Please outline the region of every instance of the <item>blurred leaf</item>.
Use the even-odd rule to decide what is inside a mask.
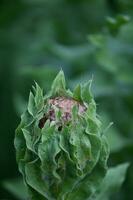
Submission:
[[[132,141],[129,139],[125,137],[121,134],[120,135],[119,130],[117,130],[115,121],[114,123],[107,131],[107,133],[105,132],[106,135],[109,143],[110,145],[111,154],[112,153],[119,151],[125,147],[129,145],[131,145]],[[109,116],[110,115],[105,112],[107,111],[102,111],[100,114],[101,117],[103,122],[104,122],[103,129],[104,131],[108,125],[111,121]]]
[[[112,35],[116,35],[121,27],[122,26],[129,22],[130,18],[129,16],[123,15],[117,15],[116,18],[108,17],[106,18],[107,26],[109,30]]]
[[[115,131],[115,128],[111,127],[109,131],[107,132],[109,132],[107,136],[110,146],[112,154],[114,152],[116,152],[131,144],[132,142],[132,141],[126,138],[125,138],[120,134],[119,133],[116,129]]]
[[[3,185],[3,187],[17,198],[20,200],[26,200],[27,198],[27,190],[25,186],[23,181],[20,179],[13,179],[15,180],[10,180],[4,181],[2,185]]]
[[[97,195],[96,200],[108,200],[111,195],[118,191],[124,181],[127,170],[129,166],[129,164],[127,163],[123,164],[121,164],[116,167],[113,167],[109,169],[105,178],[101,184],[99,189],[98,196]]]

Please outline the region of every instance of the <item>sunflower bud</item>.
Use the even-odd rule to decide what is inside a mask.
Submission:
[[[18,166],[19,164],[19,169],[23,176],[24,180],[29,192],[30,199],[37,200],[85,200],[95,194],[96,191],[99,184],[105,175],[108,166],[106,165],[109,152],[108,149],[108,145],[105,138],[101,133],[101,123],[98,118],[96,112],[96,105],[90,90],[91,81],[83,85],[78,85],[73,92],[66,89],[64,74],[61,70],[53,82],[51,89],[47,95],[43,95],[43,90],[36,84],[33,88],[33,92],[30,93],[28,107],[26,111],[21,118],[21,122],[16,131],[15,140],[15,144]]]

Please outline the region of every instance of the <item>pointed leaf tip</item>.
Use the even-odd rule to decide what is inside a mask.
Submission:
[[[35,84],[35,100],[36,106],[39,110],[40,109],[43,107],[43,91],[40,87],[36,81]]]
[[[64,74],[63,70],[60,70],[60,71],[57,75],[53,82],[52,87],[52,93],[53,95],[57,94],[60,95],[66,91],[66,83]]]
[[[79,86],[78,84],[74,90],[73,94],[73,98],[78,101],[82,101],[81,89],[81,85],[79,83]]]
[[[83,101],[88,102],[86,103],[90,103],[93,98],[93,96],[91,90],[92,82],[93,80],[92,79],[90,80],[83,85],[82,88],[82,95]]]
[[[28,110],[29,114],[33,116],[34,114],[35,101],[33,93],[30,91],[28,105]]]

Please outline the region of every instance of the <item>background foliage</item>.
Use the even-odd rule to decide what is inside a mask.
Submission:
[[[9,1],[5,0],[1,0],[0,5],[0,92],[1,90],[0,101],[1,108],[0,117],[0,164],[1,168],[0,173],[0,199],[9,199],[13,200],[21,198],[24,199],[24,190],[23,185],[18,178],[19,175],[15,159],[15,154],[13,145],[14,131],[19,121],[19,117],[26,105],[29,91],[35,79],[47,92],[50,87],[51,82],[61,67],[64,70],[68,81],[68,85],[72,88],[78,82],[83,82],[93,76],[93,90],[96,99],[98,111],[101,116],[105,128],[111,120],[115,123],[107,132],[111,148],[111,155],[109,161],[109,166],[114,166],[120,163],[126,162],[130,162],[130,166],[124,183],[120,191],[113,196],[114,199],[121,200],[128,200],[132,199],[133,193],[132,187],[133,187],[133,115],[133,66],[132,68],[133,59],[132,55],[133,51],[133,0],[36,0],[15,0]]]

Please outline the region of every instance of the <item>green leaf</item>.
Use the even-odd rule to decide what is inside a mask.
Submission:
[[[26,144],[22,131],[21,126],[20,126],[16,129],[15,134],[14,144],[16,151],[16,156],[17,162],[19,162],[21,158],[22,159],[23,158],[25,154]]]
[[[45,185],[45,181],[42,179],[41,175],[41,171],[39,161],[35,160],[35,161],[28,163],[25,165],[26,181],[31,188],[32,188],[45,198],[49,200],[53,200],[53,199],[49,193],[49,191],[46,184]]]
[[[56,156],[59,154],[60,150],[59,144],[58,139],[59,141],[58,134],[57,136],[55,135],[53,136],[54,133],[53,133],[52,129],[48,129],[47,132],[45,129],[46,137],[47,139],[43,141],[43,142],[39,144],[38,150],[38,154],[41,160],[43,173],[48,177],[51,178],[53,175],[53,179],[54,181],[54,177],[56,182],[60,181],[60,177],[58,173],[56,171],[57,167]]]
[[[90,118],[95,119],[96,117],[96,104],[94,100],[92,99],[90,103],[89,104],[87,111],[87,113],[89,117]]]
[[[34,138],[32,134],[31,136],[31,134],[28,130],[24,129],[22,129],[23,134],[25,139],[27,148],[32,151],[34,152],[33,142],[33,138]]]
[[[62,133],[59,137],[60,138],[59,145],[61,149],[62,151],[63,149],[63,153],[64,151],[70,161],[73,162],[71,158],[71,150],[69,140],[70,136],[68,134],[68,129],[66,128],[65,127]]]
[[[130,17],[125,15],[119,15],[115,18],[109,17],[106,18],[107,26],[110,32],[111,33],[113,34],[111,35],[116,35],[119,30],[121,27],[122,26],[126,24],[130,21]]]
[[[43,91],[35,81],[36,88],[35,89],[35,104],[37,108],[38,112],[40,112],[43,108],[44,104]]]
[[[35,101],[34,96],[32,92],[30,92],[28,106],[28,111],[33,117],[35,114],[35,109],[36,111],[35,106]]]
[[[101,34],[92,34],[94,35],[89,35],[88,38],[91,43],[95,46],[97,47],[101,47],[105,45],[105,39],[103,35]]]
[[[12,194],[15,195],[13,196],[20,200],[26,200],[28,195],[28,193],[23,181],[24,180],[18,179],[14,179],[12,180],[7,180],[2,183],[3,187]]]
[[[110,151],[109,147],[108,142],[105,136],[103,134],[101,142],[101,148],[100,155],[99,164],[100,162],[101,166],[105,166],[106,169],[107,165],[107,161],[109,156]]]
[[[53,96],[58,95],[60,96],[65,94],[66,92],[66,84],[65,79],[64,72],[61,70],[58,74],[53,82],[51,89],[52,90],[52,94]]]
[[[21,119],[21,125],[20,123],[21,128],[24,128],[26,125],[26,127],[31,125],[34,121],[34,119],[32,115],[27,111],[26,111],[22,114]]]
[[[74,105],[72,108],[72,120],[73,122],[77,119],[78,113],[79,110],[77,105]]]
[[[98,193],[94,198],[94,199],[99,200],[108,200],[109,196],[113,194],[118,191],[125,179],[126,173],[129,166],[129,164],[127,163],[123,163],[125,164],[121,164],[115,167],[110,168],[107,173],[106,176],[101,184],[99,190],[98,188]]]
[[[81,85],[77,85],[73,92],[73,98],[78,101],[82,101],[81,90]]]
[[[101,180],[102,182],[104,175],[105,177],[105,169],[101,168],[97,163],[97,165],[92,172],[88,174],[81,180],[77,183],[73,189],[70,194],[69,194],[67,199],[70,200],[74,200],[72,199],[78,200],[82,200],[80,199],[87,200],[92,200],[92,195],[94,195],[97,190],[97,189],[101,183]],[[97,200],[96,197],[95,200]]]
[[[92,80],[90,80],[82,86],[82,98],[84,102],[90,103],[93,97],[91,91]]]
[[[91,152],[89,160],[88,165],[87,164],[85,171],[86,169],[86,173],[90,173],[95,166],[99,161],[100,156],[101,152],[101,147],[102,143],[101,145],[101,140],[99,136],[92,134],[88,134],[88,136],[91,146]],[[104,164],[102,167],[104,168]]]

